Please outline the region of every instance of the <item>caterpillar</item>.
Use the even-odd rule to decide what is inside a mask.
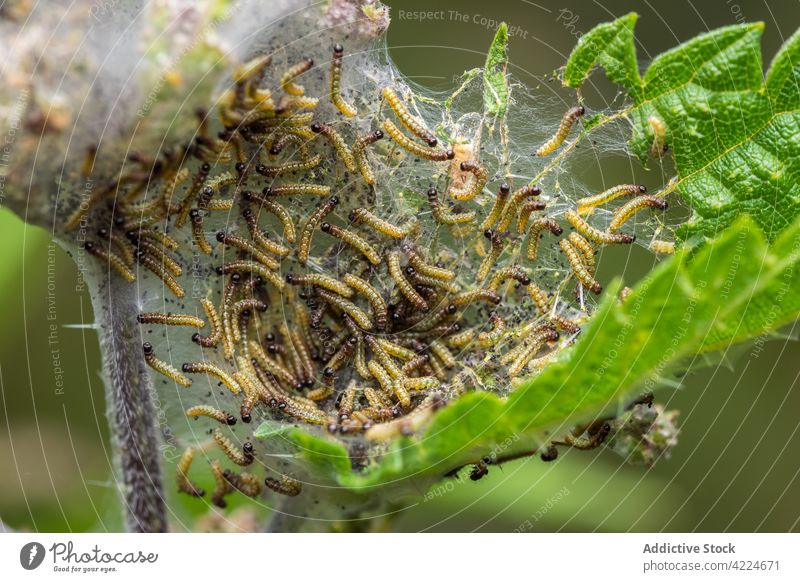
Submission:
[[[653,133],[653,139],[650,150],[652,157],[660,158],[667,150],[668,148],[666,141],[666,126],[662,119],[655,116],[649,116],[647,120],[649,126]]]
[[[176,297],[181,298],[185,297],[185,291],[174,277],[165,269],[163,264],[159,264],[154,258],[148,255],[143,251],[136,252],[136,258],[139,263],[160,278],[164,284]]]
[[[374,337],[366,335],[365,340],[376,358],[381,365],[389,374],[394,379],[402,378],[404,375],[400,367],[395,362],[390,355]]]
[[[252,340],[249,343],[249,350],[259,365],[263,367],[265,371],[273,376],[277,379],[286,383],[293,388],[298,389],[302,387],[302,384],[296,376],[279,362],[269,356],[258,341]]]
[[[470,211],[459,213],[454,213],[439,201],[437,188],[431,187],[427,192],[427,197],[434,219],[441,224],[450,225],[470,222],[475,219],[475,211]]]
[[[212,503],[217,506],[224,509],[227,505],[224,496],[231,492],[232,487],[224,477],[222,468],[219,460],[214,459],[210,464],[216,485],[211,497],[212,497]]]
[[[398,380],[393,379],[384,367],[377,361],[373,359],[368,362],[368,369],[384,390],[395,395],[400,403],[404,406],[410,405],[411,401],[410,395],[403,384],[403,380],[404,376],[401,375]]]
[[[344,364],[354,355],[358,342],[358,338],[355,336],[349,336],[341,345],[331,358],[326,362],[326,366],[323,371],[324,377],[331,377],[335,372],[339,371]]]
[[[310,157],[308,153],[307,142],[301,137],[295,134],[288,133],[284,133],[277,136],[271,144],[269,150],[270,156],[277,156],[283,152],[287,145],[292,144],[296,147],[297,154],[301,160],[306,160]]]
[[[271,269],[276,270],[280,267],[280,263],[276,260],[257,247],[251,242],[243,238],[233,234],[221,231],[216,234],[216,240],[224,245],[232,247],[250,255],[258,262]]]
[[[285,257],[290,253],[290,249],[279,243],[270,240],[266,233],[261,228],[255,215],[250,208],[243,208],[242,215],[248,225],[248,229],[254,242],[263,250],[277,255],[280,257]]]
[[[205,336],[195,332],[192,336],[191,340],[203,347],[214,347],[221,339],[222,330],[218,314],[212,302],[205,297],[201,302],[208,320],[211,327],[211,333]]]
[[[529,241],[528,239],[527,256],[528,260],[533,261],[537,259],[539,242],[542,231],[546,229],[556,236],[562,235],[563,231],[562,227],[554,220],[546,217],[542,217],[533,221],[528,232]]]
[[[609,232],[614,232],[618,231],[620,227],[637,213],[642,210],[648,207],[664,211],[669,207],[667,201],[663,198],[651,195],[640,196],[631,200],[616,210],[608,228]]]
[[[475,302],[482,301],[496,305],[501,302],[501,297],[495,292],[488,289],[474,289],[474,290],[462,292],[455,295],[452,299],[453,303],[458,306],[468,305]]]
[[[375,322],[377,327],[382,330],[386,328],[388,324],[388,308],[385,301],[377,290],[369,283],[365,280],[350,273],[346,273],[343,277],[343,282],[367,299],[371,306]]]
[[[276,408],[281,412],[305,422],[322,425],[327,419],[325,413],[317,407],[314,402],[306,399],[299,400],[279,391],[269,382],[265,382],[261,380],[268,393],[268,402],[271,406]],[[263,378],[260,374],[258,378]]]
[[[372,330],[374,326],[369,316],[360,308],[351,302],[341,296],[321,289],[318,292],[319,296],[327,303],[341,310],[353,319],[359,327],[367,331]]]
[[[384,137],[383,131],[379,130],[375,130],[368,133],[357,138],[352,149],[353,156],[359,171],[364,181],[367,185],[374,186],[376,182],[374,174],[367,158],[366,151],[367,146],[373,144]]]
[[[232,394],[240,394],[241,388],[235,380],[230,375],[217,365],[206,361],[199,361],[197,362],[188,362],[183,364],[181,369],[185,373],[203,373],[213,377],[220,381]]]
[[[622,196],[642,194],[646,192],[647,188],[643,185],[635,184],[622,184],[608,189],[598,194],[577,200],[577,208],[579,213],[583,213],[591,208],[605,204],[614,200]]]
[[[265,480],[265,485],[273,491],[282,495],[293,497],[298,496],[302,491],[302,484],[298,481],[285,475],[281,475],[279,479],[268,477]]]
[[[533,336],[527,339],[524,348],[508,368],[508,376],[511,378],[518,376],[522,371],[524,367],[546,342],[558,341],[559,336],[558,332],[553,328],[549,326],[544,326],[538,331],[534,332]]]
[[[540,196],[541,190],[535,186],[526,185],[514,192],[504,209],[496,229],[499,233],[507,231],[517,215],[521,203],[527,198],[533,196]]]
[[[246,260],[236,260],[225,263],[216,269],[217,273],[221,275],[226,274],[240,272],[248,272],[261,277],[263,280],[267,281],[279,290],[283,290],[285,286],[284,282],[274,271],[270,270],[264,265],[254,261]]]
[[[93,241],[86,241],[83,246],[86,251],[104,261],[120,276],[127,282],[132,282],[136,280],[135,274],[118,255],[110,251],[105,250]]]
[[[157,372],[171,379],[177,384],[183,387],[188,387],[192,385],[192,381],[169,364],[158,359],[155,354],[153,346],[148,342],[144,342],[142,347],[144,358],[147,365]]]
[[[439,359],[446,369],[451,369],[457,365],[457,361],[448,348],[442,341],[437,339],[430,342],[429,347],[430,351]]]
[[[471,200],[481,193],[488,180],[488,172],[480,163],[474,161],[464,161],[460,163],[460,171],[472,174],[473,179],[466,184],[463,188],[453,187],[449,188],[449,194],[454,200],[461,201],[467,201]]]
[[[391,356],[401,359],[410,361],[417,357],[417,353],[410,349],[404,347],[390,340],[383,338],[377,338],[377,345],[384,351]]]
[[[510,191],[510,186],[506,183],[500,184],[500,186],[491,209],[479,227],[479,231],[485,231],[492,228],[502,214],[506,205]]]
[[[308,385],[310,380],[297,349],[295,342],[293,341],[291,332],[285,322],[282,322],[279,327],[280,333],[284,341],[289,366],[293,369],[295,375],[300,382],[301,387]]]
[[[231,461],[240,466],[248,466],[254,461],[253,446],[249,441],[244,443],[241,451],[225,436],[219,428],[215,428],[212,433],[212,437],[219,447]]]
[[[281,223],[283,228],[283,238],[289,243],[294,243],[296,240],[296,232],[293,220],[288,210],[278,203],[272,200],[254,195],[251,191],[245,191],[243,195],[244,200],[255,202],[259,205],[259,208],[265,209],[277,217]],[[256,217],[251,213],[252,216]]]
[[[205,493],[204,489],[198,487],[191,483],[188,477],[188,473],[194,458],[195,451],[192,447],[188,447],[184,451],[177,465],[176,472],[176,479],[178,491],[194,497],[203,497]]]
[[[355,383],[353,380],[341,395],[341,397],[337,403],[337,407],[339,414],[339,418],[342,419],[349,417],[352,413],[354,408],[355,400],[358,391]]]
[[[390,120],[384,119],[381,126],[384,132],[401,147],[413,155],[426,160],[433,161],[446,161],[451,160],[455,157],[455,153],[452,149],[442,150],[424,146],[413,141],[408,137]]]
[[[544,291],[534,284],[527,285],[528,294],[541,315],[549,320],[555,326],[571,335],[579,333],[581,329],[579,326],[563,316],[551,313],[550,303],[549,299]]]
[[[582,285],[591,291],[596,294],[600,294],[602,290],[602,286],[592,275],[584,263],[578,250],[566,239],[561,239],[559,242],[561,248],[567,257],[571,268]]]
[[[396,250],[387,255],[387,262],[390,276],[394,281],[399,291],[419,310],[425,312],[429,311],[429,306],[425,300],[413,287],[404,276],[400,263],[400,254]]]
[[[667,241],[659,240],[652,240],[649,246],[650,250],[656,253],[663,254],[673,254],[675,251],[675,243]]]
[[[294,347],[299,360],[300,365],[305,375],[306,381],[306,387],[311,387],[315,382],[316,369],[312,361],[308,345],[304,341],[297,327],[289,331],[287,326],[286,328],[289,332],[288,336],[291,343]]]
[[[315,122],[311,126],[311,130],[316,134],[323,135],[330,142],[338,156],[349,172],[354,172],[359,171],[354,158],[352,152],[342,136],[330,125]]]
[[[372,265],[376,266],[382,262],[381,257],[375,249],[364,239],[354,232],[346,230],[325,221],[320,227],[323,232],[341,240],[360,252]]]
[[[531,279],[521,267],[515,265],[504,267],[496,271],[487,286],[488,291],[497,292],[501,284],[508,279],[514,279],[522,286],[527,286],[531,284]]]
[[[553,444],[565,445],[580,450],[591,450],[600,446],[611,432],[611,425],[607,422],[603,422],[597,427],[591,427],[586,431],[587,436],[568,434],[563,437],[563,440],[553,441]]]
[[[459,292],[460,288],[456,283],[438,278],[420,274],[413,267],[409,266],[406,270],[409,275],[413,280],[416,285],[420,285],[428,287],[433,287],[440,288],[450,293],[455,293]]]
[[[313,274],[294,275],[290,274],[285,277],[288,284],[295,285],[311,285],[326,289],[340,295],[345,298],[351,298],[354,294],[354,290],[344,283],[330,276],[319,273],[311,273]]]
[[[567,137],[573,125],[579,118],[585,114],[585,110],[583,106],[577,106],[569,109],[564,115],[555,134],[538,149],[536,150],[535,155],[541,157],[549,154],[561,145]]]
[[[243,299],[238,301],[233,304],[230,317],[232,322],[234,323],[233,332],[233,338],[236,343],[240,342],[242,338],[242,335],[239,327],[235,325],[244,315],[246,313],[248,314],[256,311],[265,312],[268,308],[266,304],[260,300],[254,298],[252,299]]]
[[[177,212],[178,216],[175,222],[175,228],[181,228],[186,223],[193,203],[198,193],[203,186],[211,169],[211,165],[205,161],[199,168],[184,196],[183,200],[179,203]]]
[[[319,98],[303,96],[284,96],[280,100],[276,109],[276,114],[281,115],[292,112],[297,109],[315,109],[319,103]]]
[[[162,247],[157,246],[145,240],[137,241],[136,248],[137,253],[142,252],[150,256],[166,270],[170,275],[177,277],[182,274],[182,267],[164,251]]]
[[[266,187],[262,192],[268,196],[301,196],[305,195],[314,196],[326,196],[330,195],[331,190],[330,186],[317,184],[305,184],[298,183],[294,184],[283,184]]]
[[[519,211],[517,222],[517,230],[518,234],[523,234],[527,227],[532,212],[537,211],[541,211],[546,209],[546,203],[539,200],[527,200],[522,206]]]
[[[341,85],[342,65],[344,50],[343,46],[338,43],[333,46],[333,53],[330,74],[330,97],[331,101],[340,112],[347,117],[355,117],[358,111],[344,99],[341,94]]]
[[[126,266],[131,267],[134,262],[134,254],[132,246],[127,239],[116,232],[110,232],[108,228],[103,227],[97,230],[97,233],[99,237],[114,244],[119,254],[119,256]]]
[[[173,252],[178,250],[180,244],[176,240],[166,233],[160,230],[146,229],[140,229],[133,232],[129,232],[128,237],[133,239],[134,238],[138,240],[145,239],[152,239],[158,242],[165,248]]]
[[[262,55],[253,58],[235,68],[231,76],[233,81],[237,83],[242,83],[251,79],[261,74],[271,63],[272,59],[270,55]]]
[[[565,211],[565,216],[572,226],[587,239],[598,244],[629,244],[635,241],[635,235],[630,235],[622,233],[610,232],[605,232],[595,228],[588,224],[578,213],[571,209]],[[637,200],[645,197],[637,197]]]
[[[479,283],[485,280],[499,257],[502,253],[504,246],[502,238],[500,237],[498,233],[492,230],[488,230],[484,232],[484,236],[490,240],[491,248],[481,263],[476,275],[476,279]]]
[[[256,497],[261,494],[263,487],[258,478],[251,474],[244,472],[240,474],[236,474],[226,470],[227,471],[223,471],[223,476],[228,482],[232,488],[249,497]]]
[[[300,240],[298,250],[298,260],[302,265],[308,261],[313,234],[319,224],[339,203],[339,198],[334,196],[323,203],[319,204],[316,208],[306,220],[301,228]]]
[[[203,416],[211,418],[223,424],[231,426],[236,424],[236,418],[232,415],[226,413],[211,406],[205,405],[198,405],[187,409],[185,413],[187,417],[196,418]]]
[[[233,273],[225,287],[223,294],[221,308],[223,354],[227,360],[233,359],[235,346],[234,345],[234,339],[232,327],[232,309],[238,285],[242,278],[239,273]]]
[[[296,64],[290,67],[282,76],[280,80],[281,89],[287,94],[295,96],[301,96],[305,94],[305,89],[300,85],[293,83],[299,76],[308,71],[313,67],[314,63],[313,59],[309,57],[304,57]]]
[[[438,139],[428,130],[424,127],[423,123],[411,114],[405,106],[395,90],[390,86],[385,86],[382,90],[382,95],[400,121],[412,134],[426,142],[429,147],[433,148],[438,145]]]
[[[80,171],[82,176],[85,178],[89,177],[92,173],[94,166],[97,154],[98,149],[97,145],[92,145],[87,147]]]
[[[402,249],[408,258],[409,264],[421,274],[427,276],[443,280],[450,280],[454,279],[456,275],[453,271],[427,263],[413,247],[409,244],[403,244]]]
[[[567,239],[580,251],[583,262],[591,274],[594,273],[595,267],[595,251],[591,244],[583,236],[576,232],[571,232]]]
[[[455,348],[463,348],[469,345],[474,340],[476,333],[475,329],[471,328],[468,328],[447,338],[448,345]]]
[[[479,333],[476,339],[477,345],[482,348],[491,348],[499,342],[505,331],[506,326],[505,322],[496,312],[492,312],[490,315],[491,330]]]
[[[419,377],[407,377],[403,379],[403,386],[408,391],[428,391],[435,390],[441,387],[441,382],[436,377],[430,376],[421,376]],[[446,346],[443,348],[447,349]]]
[[[190,327],[201,328],[205,326],[205,322],[200,318],[194,315],[156,312],[145,312],[137,315],[137,322],[144,324],[159,324],[175,326],[186,326]]]
[[[273,165],[269,166],[264,164],[256,164],[255,171],[259,174],[268,178],[274,178],[283,174],[306,172],[315,168],[321,164],[322,160],[321,156],[318,154],[305,159],[288,161],[278,165]]]
[[[213,251],[205,236],[203,228],[203,217],[201,211],[196,208],[189,210],[189,217],[191,224],[191,228],[194,241],[199,250],[204,254],[211,255]]]
[[[355,208],[349,214],[349,221],[354,224],[365,224],[377,232],[393,238],[400,239],[418,232],[419,228],[418,220],[414,217],[408,220],[404,226],[400,227],[394,225],[378,217],[365,208]]]

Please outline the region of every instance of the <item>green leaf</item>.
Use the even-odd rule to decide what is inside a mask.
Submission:
[[[517,388],[507,399],[485,392],[468,393],[438,412],[421,437],[396,440],[382,458],[364,473],[352,474],[341,446],[294,429],[287,432],[305,457],[341,485],[361,492],[389,484],[397,491],[419,493],[421,484],[434,481],[447,472],[499,449],[504,455],[530,450],[547,441],[550,436],[605,411],[614,411],[620,402],[655,386],[661,377],[701,350],[722,349],[797,318],[800,313],[800,298],[790,293],[800,285],[800,217],[769,247],[761,230],[747,215],[738,219],[721,237],[692,250],[686,249],[660,265],[621,304],[617,298],[619,281],[609,287],[599,308],[573,347],[564,352],[563,357]]]
[[[800,43],[797,33],[787,42],[776,57],[764,84],[760,44],[763,23],[726,27],[704,34],[657,57],[644,74],[641,87],[636,87],[620,71],[630,71],[620,65],[621,48],[616,50],[617,59],[604,59],[579,45],[571,58],[570,84],[579,85],[585,78],[591,55],[605,68],[610,78],[629,90],[634,104],[629,113],[633,122],[632,147],[640,157],[646,158],[655,136],[647,119],[655,117],[666,125],[666,141],[674,156],[678,176],[673,186],[695,212],[678,233],[683,240],[696,235],[712,238],[744,212],[750,214],[769,240],[774,240],[793,220],[800,210],[800,125],[798,77]],[[617,21],[594,28],[586,37],[602,38]],[[632,38],[625,41],[626,50],[633,50]]]
[[[624,86],[632,96],[640,91],[641,85],[634,42],[633,31],[638,17],[637,13],[630,13],[614,21],[599,25],[581,37],[570,55],[564,73],[563,81],[566,86],[579,87],[596,64],[605,68],[609,80]]]
[[[488,52],[484,68],[484,89],[483,94],[484,110],[487,115],[498,117],[503,117],[507,111],[509,95],[509,91],[506,74],[508,59],[507,49],[508,43],[508,28],[506,23],[501,23]]]

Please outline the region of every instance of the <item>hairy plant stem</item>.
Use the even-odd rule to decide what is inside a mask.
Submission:
[[[122,497],[125,506],[126,530],[132,532],[166,532],[167,524],[160,463],[158,455],[158,440],[152,396],[154,390],[150,373],[137,342],[138,331],[134,317],[136,311],[136,287],[102,270],[101,277],[105,277],[105,284],[90,285],[102,356],[106,390],[107,413]],[[97,276],[96,281],[101,284],[102,280]]]

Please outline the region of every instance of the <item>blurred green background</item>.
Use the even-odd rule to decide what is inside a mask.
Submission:
[[[798,412],[800,408],[800,343],[778,339],[759,349],[749,345],[728,355],[721,364],[696,366],[678,390],[664,389],[658,400],[680,410],[681,441],[671,458],[649,469],[621,465],[621,459],[609,451],[567,453],[550,465],[534,460],[493,468],[481,482],[448,480],[402,514],[397,527],[409,531],[800,531],[800,501]],[[0,517],[14,527],[40,531],[116,530],[121,526],[116,510],[97,344],[90,303],[73,262],[40,230],[28,227],[4,209],[0,213],[0,240],[4,258],[0,266],[0,311],[5,331],[0,337],[0,464]],[[388,0],[394,17],[389,36],[390,53],[401,70],[419,84],[437,89],[453,88],[455,74],[481,65],[498,21],[506,20],[511,29],[511,71],[520,82],[536,85],[543,76],[562,65],[581,31],[635,9],[641,16],[637,29],[641,66],[659,53],[710,28],[740,22],[766,22],[763,45],[766,62],[800,25],[800,5],[797,1],[627,2],[556,2],[549,0],[446,0]],[[652,256],[635,247],[602,255],[600,274],[624,271],[629,284],[652,268]],[[603,181],[616,184],[631,179],[631,164],[621,160],[603,168]],[[614,93],[598,73],[592,79],[598,87],[588,99],[613,98]],[[440,15],[422,21],[414,12],[438,11]],[[648,175],[637,168],[636,176],[648,184]],[[657,182],[661,175],[653,171],[649,183]]]

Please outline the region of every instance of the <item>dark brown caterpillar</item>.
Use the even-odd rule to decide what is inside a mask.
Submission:
[[[282,495],[293,497],[299,495],[302,491],[302,485],[300,482],[285,475],[281,475],[280,478],[276,479],[269,477],[265,478],[265,485],[270,489]]]

